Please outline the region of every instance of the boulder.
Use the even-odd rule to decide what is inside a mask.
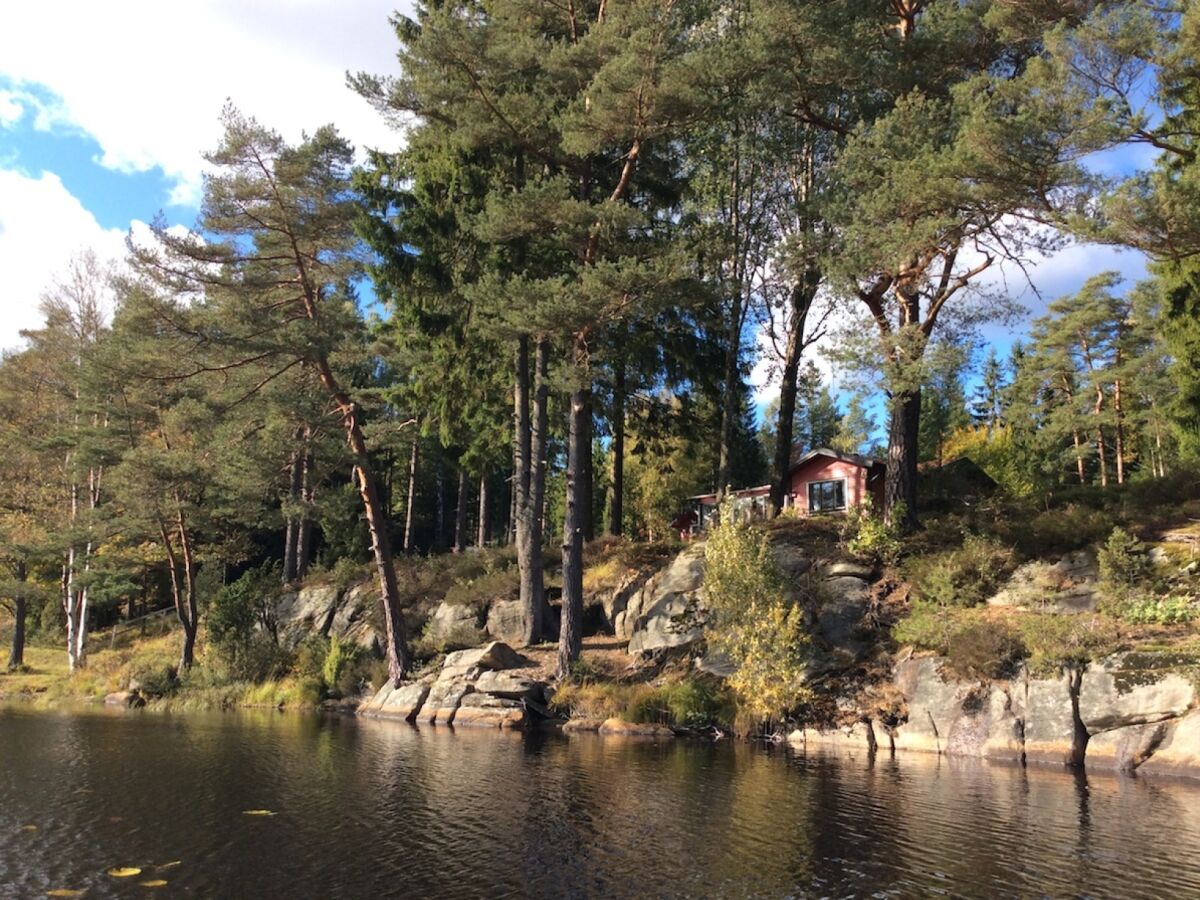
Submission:
[[[604,721],[598,728],[598,732],[603,735],[615,735],[660,738],[674,738],[673,730],[665,725],[650,723],[631,723],[618,718],[611,718]]]
[[[950,727],[961,713],[963,700],[959,685],[942,680],[936,656],[912,657],[898,662],[894,669],[894,682],[906,701],[908,710],[907,720],[893,731],[894,749],[941,752],[950,733]]]
[[[428,638],[436,643],[482,629],[484,617],[475,607],[467,604],[448,603],[443,601],[435,609],[428,621],[425,633]]]
[[[952,724],[945,746],[945,754],[953,756],[965,756],[1020,763],[1024,756],[1024,721],[1019,696],[1009,684],[993,684],[976,688],[964,699],[959,716]]]
[[[1139,773],[1200,776],[1200,710],[1194,710],[1177,720],[1162,724],[1163,732],[1159,743],[1148,760],[1138,768]]]
[[[447,654],[439,680],[444,680],[465,675],[473,670],[502,670],[521,667],[527,665],[528,661],[504,642],[492,641],[480,647]]]
[[[844,648],[851,644],[853,634],[868,609],[868,595],[866,586],[861,579],[850,576],[839,576],[823,581],[824,599],[816,616],[815,629],[817,635],[831,647]]]
[[[337,635],[342,639],[369,650],[375,647],[381,647],[383,639],[371,623],[371,612],[379,600],[379,590],[377,580],[369,579],[350,588],[336,604],[328,630],[329,635]]]
[[[644,596],[647,585],[655,574],[649,570],[628,572],[614,587],[597,590],[590,600],[601,607],[605,620],[615,636],[622,640],[630,640],[635,622],[644,610]]]
[[[841,728],[822,729],[807,727],[795,730],[789,734],[787,740],[795,748],[804,750],[815,749],[826,749],[840,752],[851,751],[861,751],[874,752],[877,745],[875,731],[870,721],[861,721]]]
[[[543,684],[512,672],[488,670],[480,672],[473,682],[476,692],[514,701],[531,700],[539,703],[543,702]]]
[[[281,641],[287,648],[293,648],[311,633],[327,633],[334,614],[339,596],[337,586],[330,584],[306,584],[297,591],[284,592],[276,608],[276,622]]]
[[[593,733],[598,732],[604,723],[604,720],[594,719],[572,719],[568,721],[562,726],[562,730],[567,733]]]
[[[1121,653],[1092,664],[1083,675],[1079,699],[1079,717],[1090,734],[1158,722],[1183,715],[1196,699],[1196,691],[1190,680],[1166,668],[1169,662],[1154,654],[1134,653]]]
[[[775,561],[786,580],[793,581],[802,577],[812,569],[812,560],[804,554],[801,548],[789,543],[774,542],[769,546]]]
[[[128,708],[139,708],[145,706],[146,702],[144,697],[136,690],[127,690],[110,693],[105,697],[104,701],[105,705],[110,706]]]
[[[451,723],[455,726],[510,728],[520,728],[526,723],[526,714],[523,704],[517,701],[487,694],[475,692],[464,695]]]
[[[862,580],[870,580],[874,573],[871,566],[851,560],[837,560],[827,564],[824,568],[825,575],[830,578],[837,577],[851,577]]]
[[[430,685],[423,683],[408,684],[393,688],[388,682],[374,696],[359,707],[357,714],[370,717],[404,719],[410,721],[416,719],[430,693]]]
[[[1078,765],[1082,763],[1088,734],[1076,720],[1075,701],[1079,688],[1080,672],[1069,671],[1056,679],[1029,679],[1025,681],[1023,703],[1025,712],[1024,735],[1025,758],[1028,762],[1064,765]]]
[[[524,625],[525,619],[523,605],[519,599],[497,599],[492,602],[488,609],[485,626],[488,635],[494,639],[511,643],[520,643],[524,638]]]
[[[1049,613],[1076,614],[1096,611],[1098,603],[1098,567],[1095,557],[1089,551],[1079,551],[1064,556],[1055,562],[1033,561],[1018,567],[1003,588],[986,602],[990,605],[1027,608]]]
[[[702,639],[706,615],[702,605],[704,562],[704,545],[693,545],[684,550],[661,572],[649,580],[641,593],[638,605],[640,612],[633,624],[628,650],[630,654],[649,654],[659,650],[684,647]]]
[[[1152,724],[1127,726],[1100,733],[1090,738],[1086,751],[1086,765],[1088,769],[1112,769],[1130,772],[1136,769],[1148,759],[1162,743],[1169,726],[1165,721]]]
[[[420,723],[447,725],[453,724],[457,710],[466,696],[475,690],[471,684],[457,680],[439,680],[430,687],[428,697],[415,718]]]

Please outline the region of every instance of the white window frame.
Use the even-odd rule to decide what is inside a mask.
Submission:
[[[829,512],[844,512],[850,508],[849,478],[843,476],[839,478],[826,478],[804,482],[805,490],[806,507],[809,514]],[[833,482],[841,482],[843,487],[843,506],[829,509],[813,510],[811,502],[811,485],[830,483]]]

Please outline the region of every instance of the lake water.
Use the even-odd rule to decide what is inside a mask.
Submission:
[[[729,743],[644,743],[587,736],[414,728],[398,723],[288,714],[59,713],[0,708],[0,897],[38,897],[53,889],[83,890],[88,897],[150,897],[145,879],[167,881],[153,895],[217,897],[807,897],[912,896],[1200,897],[1200,788],[1190,783],[1073,774],[924,757],[808,757]],[[140,876],[117,880],[106,873],[112,867],[143,868]]]

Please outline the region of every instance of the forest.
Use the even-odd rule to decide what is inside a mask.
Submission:
[[[425,0],[395,19],[396,71],[348,73],[346,83],[404,136],[399,153],[353,147],[328,123],[292,144],[270,128],[270,111],[226,107],[194,228],[156,224],[130,236],[119,266],[82,251],[40,298],[45,323],[0,359],[0,615],[12,623],[10,667],[20,668],[28,639],[56,645],[82,671],[98,630],[166,608],[178,619],[180,673],[190,669],[221,590],[249,572],[282,586],[349,565],[370,565],[381,599],[387,677],[396,685],[413,669],[413,641],[397,570],[404,559],[511,547],[528,645],[542,641],[545,597],[561,602],[557,671],[564,676],[578,660],[583,634],[585,549],[603,536],[662,542],[689,496],[767,484],[778,513],[794,453],[823,446],[887,461],[880,524],[906,534],[921,530],[920,470],[965,456],[1008,494],[1044,507],[1056,496],[1166,479],[1200,464],[1200,16],[1195,4],[1064,0]],[[1037,262],[1073,243],[1124,246],[1149,258],[1149,276],[1136,284],[1097,270],[1070,296],[1042,296],[1031,273]],[[545,557],[562,557],[551,586]]]

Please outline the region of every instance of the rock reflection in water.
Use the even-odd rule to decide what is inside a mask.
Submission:
[[[127,892],[104,873],[111,867],[183,862],[163,873],[170,891],[201,896],[911,896],[942,892],[955,896],[1200,896],[1200,789],[1188,783],[1077,774],[925,757],[805,756],[750,747],[460,729],[414,729],[401,723],[265,713],[173,716],[153,713],[65,714],[0,709],[0,896],[37,896],[52,888],[86,889],[98,897]],[[246,809],[273,809],[275,817],[242,816]]]

